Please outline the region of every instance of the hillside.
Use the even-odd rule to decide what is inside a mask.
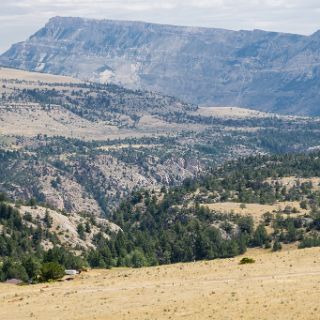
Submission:
[[[25,208],[27,204],[41,208],[30,212],[33,225],[24,224],[24,213],[3,207],[2,223],[5,233],[1,234],[3,246],[0,253],[4,263],[2,280],[18,273],[26,279],[24,254],[14,255],[12,248],[28,248],[28,254],[39,262],[58,262],[65,267],[87,265],[92,267],[141,266],[231,257],[244,253],[250,246],[276,250],[287,244],[303,247],[319,246],[318,182],[319,178],[319,118],[282,116],[236,108],[218,108],[213,110],[184,103],[175,98],[151,92],[126,89],[116,85],[87,83],[64,77],[2,69],[1,104],[0,167],[0,192],[5,193],[12,206]],[[45,225],[46,207],[53,218],[51,228]],[[101,128],[108,131],[111,127],[115,134],[101,133]],[[42,246],[40,239],[46,240],[46,246]],[[158,127],[150,119],[157,121]]]
[[[317,122],[301,120],[259,120],[255,118],[251,120],[246,119],[232,120],[215,120],[216,124],[209,126],[198,132],[177,132],[171,135],[161,136],[94,141],[39,135],[34,137],[12,136],[0,136],[0,191],[5,192],[13,199],[27,200],[34,198],[39,202],[46,203],[58,209],[74,213],[85,212],[95,215],[109,214],[112,209],[119,204],[120,199],[141,188],[148,190],[159,190],[163,185],[167,187],[179,185],[187,178],[194,178],[227,160],[259,153],[267,154],[271,153],[306,152],[319,147],[319,135]],[[271,126],[267,129],[256,128],[257,121]]]
[[[320,245],[319,224],[319,206],[320,192],[319,183],[320,167],[319,152],[307,155],[258,156],[227,163],[209,174],[194,180],[186,179],[183,186],[161,191],[161,195],[151,195],[146,192],[136,192],[131,199],[124,202],[116,211],[113,219],[123,230],[128,240],[141,248],[147,257],[156,256],[159,261],[175,262],[230,257],[244,252],[246,247],[257,246],[279,250],[283,244],[295,244],[302,248]],[[254,204],[253,210],[247,210]],[[144,246],[147,239],[148,246]]]
[[[23,320],[27,318],[54,320],[61,319],[77,320],[94,319],[100,320],[105,319],[160,319],[229,319],[227,320],[242,318],[249,320],[258,319],[283,320],[296,319],[313,320],[318,318],[319,280],[319,248],[299,250],[285,250],[279,253],[269,253],[259,250],[250,250],[247,254],[255,259],[256,263],[251,265],[239,266],[240,257],[230,259],[138,269],[93,270],[87,273],[83,273],[74,280],[61,283],[18,287],[10,285],[0,284],[0,319]],[[81,308],[78,307],[81,300]]]
[[[151,131],[149,134],[166,129],[169,131],[175,128],[170,128],[170,124],[162,121],[163,116],[172,120],[180,115],[197,110],[196,106],[185,103],[175,98],[151,92],[131,90],[114,85],[102,85],[91,83],[82,83],[72,78],[55,76],[42,73],[30,73],[12,69],[0,68],[1,97],[0,101],[1,115],[1,133],[8,134],[34,136],[40,134],[80,137],[84,139],[99,140],[103,137],[114,138],[130,136],[141,136],[146,131]],[[142,124],[145,122],[149,122],[149,126]]]
[[[27,253],[32,254],[38,245],[42,250],[48,250],[58,246],[73,251],[85,251],[89,249],[95,248],[94,239],[99,233],[104,232],[107,239],[109,234],[120,231],[118,226],[105,219],[98,217],[94,217],[84,213],[74,214],[45,207],[35,204],[33,200],[28,203],[17,202],[13,203],[0,201],[0,225],[1,235],[0,240],[1,246],[0,255],[5,256],[10,251],[14,257],[22,256]],[[86,226],[90,226],[82,233],[78,233],[79,225]],[[24,248],[15,247],[17,240],[20,244],[24,243]],[[9,237],[14,234],[13,240]]]
[[[27,201],[32,198],[58,209],[73,213],[86,212],[97,216],[103,214],[109,216],[114,207],[119,204],[120,199],[141,188],[158,190],[163,186],[180,185],[184,179],[196,177],[220,163],[248,155],[293,152],[306,152],[319,148],[319,119],[278,115],[237,108],[203,108],[188,104],[174,98],[151,92],[132,90],[117,86],[80,82],[76,79],[42,73],[31,73],[19,70],[2,68],[0,72],[0,192],[6,192],[11,199]]]
[[[195,123],[184,128],[183,118],[186,113],[196,112],[198,107],[181,102],[174,98],[155,93],[129,90],[115,85],[102,85],[80,82],[72,78],[41,73],[32,73],[14,69],[0,68],[0,125],[0,150],[1,156],[0,191],[6,192],[13,199],[28,200],[33,197],[57,209],[74,213],[85,212],[98,216],[112,207],[118,202],[120,197],[127,195],[135,188],[158,188],[161,183],[172,184],[181,182],[184,178],[196,175],[201,168],[195,155],[191,155],[185,160],[183,147],[177,154],[177,147],[167,147],[161,151],[163,143],[171,141],[170,135],[175,136],[186,130],[199,130],[199,125]]]
[[[192,103],[209,106],[238,106],[279,113],[302,115],[319,115],[319,36],[319,32],[309,36],[269,32],[259,30],[249,31],[238,31],[158,25],[147,23],[54,17],[44,27],[25,41],[14,45],[0,57],[0,64],[4,66],[71,76],[86,80],[116,83],[135,89],[144,89],[162,92]]]
[[[11,277],[22,277],[27,280],[26,255],[39,263],[58,262],[66,268],[88,265],[94,268],[107,268],[123,266],[141,267],[192,261],[235,257],[246,252],[248,248],[264,248],[266,252],[279,251],[288,246],[301,249],[320,246],[320,177],[320,154],[315,152],[310,154],[262,156],[250,157],[229,162],[196,179],[186,179],[181,186],[169,188],[162,187],[159,191],[142,189],[132,192],[130,196],[124,197],[121,203],[111,213],[108,220],[85,212],[74,214],[38,207],[34,198],[26,203],[17,202],[9,205],[3,194],[0,198],[0,224],[2,228],[0,236],[0,255],[3,266],[0,265],[0,279],[6,280]]]

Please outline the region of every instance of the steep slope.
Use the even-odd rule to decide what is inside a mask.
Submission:
[[[11,234],[14,228],[6,221],[17,212],[17,218],[23,227],[35,230],[39,229],[40,236],[38,242],[42,249],[47,250],[56,246],[62,246],[71,250],[81,250],[83,251],[95,247],[93,239],[98,233],[103,232],[105,233],[105,237],[108,238],[108,233],[117,232],[120,230],[118,226],[105,219],[83,214],[73,214],[47,208],[46,207],[25,205],[16,204],[15,208],[16,212],[10,214],[8,219],[4,219],[1,215],[0,224],[0,230],[6,230],[6,235]],[[90,225],[90,229],[79,234],[78,229],[78,225]],[[7,205],[8,207],[13,206],[13,204],[0,202],[1,209]]]
[[[73,76],[80,78],[120,84],[133,88],[140,88],[158,91],[179,97],[190,102],[209,105],[224,105],[249,107],[261,110],[294,114],[319,115],[319,75],[320,49],[319,32],[309,37],[297,35],[262,31],[258,30],[237,32],[219,29],[181,27],[135,22],[129,22],[56,17],[51,19],[46,26],[24,42],[16,44],[0,57],[0,65]]]

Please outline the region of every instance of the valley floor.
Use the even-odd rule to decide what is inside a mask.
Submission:
[[[320,275],[320,248],[302,249],[285,249],[278,253],[262,250],[250,250],[245,255],[256,259],[256,264],[239,266],[240,257],[230,259],[139,269],[125,269],[99,270],[83,273],[73,281],[22,287],[0,284],[0,319],[5,320],[35,319],[56,320],[62,319],[75,320],[95,319],[99,320],[128,319],[220,319],[319,319]]]

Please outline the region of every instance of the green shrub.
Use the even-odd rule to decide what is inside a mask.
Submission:
[[[8,198],[6,194],[1,192],[0,195],[0,202],[3,202],[8,201]]]
[[[282,248],[282,246],[280,242],[276,240],[273,245],[272,250],[272,251],[277,252],[275,251],[280,251]]]
[[[146,259],[143,253],[139,250],[135,250],[132,255],[132,260],[131,260],[133,268],[140,268],[147,265],[146,260]]]
[[[11,279],[15,278],[27,283],[28,280],[28,275],[23,265],[19,262],[14,261],[10,259],[4,261],[2,268],[2,276],[3,280]]]
[[[32,282],[37,281],[38,277],[40,276],[41,268],[41,264],[37,259],[30,256],[31,257],[24,258],[22,264],[25,269],[27,273],[29,278]]]
[[[251,264],[255,263],[255,260],[251,258],[245,257],[241,259],[240,262],[241,265],[246,264]]]
[[[44,263],[41,268],[41,281],[46,282],[50,281],[51,280],[57,280],[61,279],[64,275],[65,274],[64,269],[64,267],[59,264],[55,262],[47,262],[49,263]]]
[[[263,225],[259,225],[253,235],[253,237],[251,241],[251,245],[256,246],[262,247],[267,244],[268,244],[270,240],[267,232],[265,227]]]
[[[320,247],[320,236],[317,234],[312,234],[308,236],[307,236],[301,241],[299,245],[299,249],[315,247]]]

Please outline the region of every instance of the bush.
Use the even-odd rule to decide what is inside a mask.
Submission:
[[[269,212],[267,212],[263,214],[264,225],[265,224],[267,226],[269,226],[273,219],[273,215]]]
[[[244,217],[240,217],[238,222],[238,226],[240,230],[241,233],[249,234],[250,235],[253,233],[254,229],[254,225],[253,218],[250,216],[246,216]]]
[[[45,253],[43,258],[43,262],[47,263],[50,262],[54,262],[58,264],[62,265],[67,269],[80,269],[84,265],[84,261],[79,256],[75,256],[75,255],[64,248],[62,247],[55,247],[51,249],[50,249]]]
[[[251,241],[251,245],[256,246],[262,247],[267,244],[268,244],[270,240],[267,232],[265,227],[263,225],[259,225],[254,233],[253,237]]]
[[[277,252],[275,251],[280,251],[282,248],[282,246],[280,242],[276,240],[273,245],[272,250],[272,251]]]
[[[1,192],[0,195],[0,202],[3,202],[8,201],[8,198],[6,194]]]
[[[18,279],[24,282],[27,282],[28,280],[28,275],[25,269],[21,263],[9,259],[5,261],[4,262],[2,268],[2,276],[3,280],[11,279],[16,278],[14,279]]]
[[[307,201],[306,200],[302,200],[300,203],[300,208],[303,209],[307,209],[308,208],[307,203]]]
[[[1,265],[0,268],[0,282],[3,282],[5,279],[5,275],[1,268]]]
[[[316,234],[313,234],[304,238],[303,239],[299,245],[299,249],[315,247],[320,247],[320,236]]]
[[[55,262],[51,262],[47,263],[44,263],[41,268],[41,281],[46,282],[50,281],[51,280],[57,280],[61,279],[64,275],[65,274],[64,267],[59,264]]]
[[[30,281],[31,280],[33,282],[38,279],[39,275],[40,277],[41,267],[41,263],[36,259],[32,257],[24,258],[22,263],[28,275]]]
[[[251,258],[245,257],[241,259],[240,262],[241,265],[247,264],[251,264],[255,263],[255,260]]]
[[[139,250],[135,250],[133,253],[131,263],[132,261],[132,266],[135,268],[140,268],[144,266],[146,266],[146,259],[143,253]]]

